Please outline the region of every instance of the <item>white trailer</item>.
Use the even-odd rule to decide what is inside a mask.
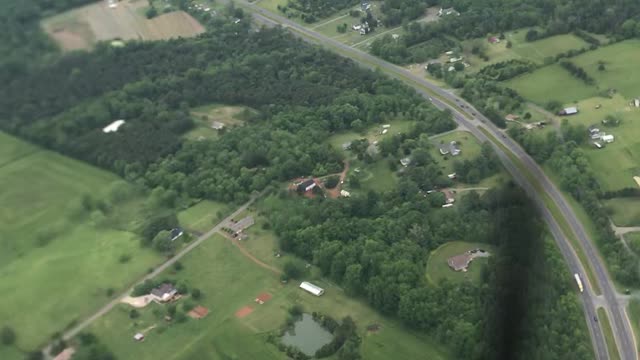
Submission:
[[[578,286],[580,292],[582,293],[584,290],[582,282],[580,277],[579,274],[575,273],[574,276],[575,279]]]

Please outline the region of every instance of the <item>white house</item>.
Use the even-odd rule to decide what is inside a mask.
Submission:
[[[177,289],[174,288],[174,286],[168,283],[165,283],[160,286],[151,290],[151,296],[153,300],[159,303],[166,302],[170,300],[177,294]]]
[[[103,127],[103,132],[106,133],[116,132],[126,121],[124,120],[116,120],[104,128]]]
[[[610,135],[603,135],[601,138],[601,140],[607,143],[612,143],[614,140],[614,136],[609,134]]]
[[[303,282],[300,284],[300,288],[316,296],[320,296],[324,294],[324,289],[321,288],[315,285],[308,282]]]

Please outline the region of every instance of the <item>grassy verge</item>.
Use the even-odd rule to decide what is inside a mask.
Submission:
[[[628,308],[628,313],[634,334],[636,342],[636,344],[640,344],[640,300],[636,299],[632,299],[629,303]]]
[[[479,128],[488,138],[502,149],[521,172],[531,183],[535,190],[542,195],[543,201],[545,205],[549,210],[558,223],[563,233],[569,240],[580,261],[585,269],[587,276],[595,294],[601,294],[601,290],[593,271],[591,265],[571,228],[555,203],[542,188],[535,178],[530,173],[510,150],[509,150],[491,134],[483,128]]]
[[[601,325],[607,346],[610,359],[613,360],[620,360],[620,355],[618,349],[616,345],[613,333],[609,320],[604,308],[599,308],[597,309],[599,321]]]

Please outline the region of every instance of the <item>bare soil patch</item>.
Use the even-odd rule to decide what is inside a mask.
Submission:
[[[97,3],[77,8],[44,20],[42,25],[46,32],[65,50],[87,49],[92,47],[97,41],[102,41],[118,39],[127,40],[160,40],[181,37],[189,37],[197,35],[205,31],[204,27],[188,14],[182,11],[178,11],[160,15],[152,19],[145,19],[143,8],[149,5],[146,1],[121,1],[116,8],[110,8],[105,0]]]
[[[195,319],[200,319],[205,317],[209,312],[209,311],[206,307],[200,306],[196,306],[195,308],[188,312],[188,316]]]
[[[252,307],[248,306],[245,306],[243,307],[237,311],[236,310],[235,316],[238,318],[243,318],[247,316],[251,313],[252,313],[254,309]]]

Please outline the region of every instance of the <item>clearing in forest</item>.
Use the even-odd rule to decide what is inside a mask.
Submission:
[[[118,2],[118,6],[114,8],[109,7],[108,3],[104,1],[70,10],[46,19],[42,23],[43,28],[60,46],[64,50],[90,49],[96,42],[115,39],[128,40],[160,40],[181,37],[191,37],[204,32],[205,28],[188,14],[182,11],[177,11],[159,15],[151,19],[146,19],[145,12],[148,6],[148,2],[143,0],[127,0]]]

